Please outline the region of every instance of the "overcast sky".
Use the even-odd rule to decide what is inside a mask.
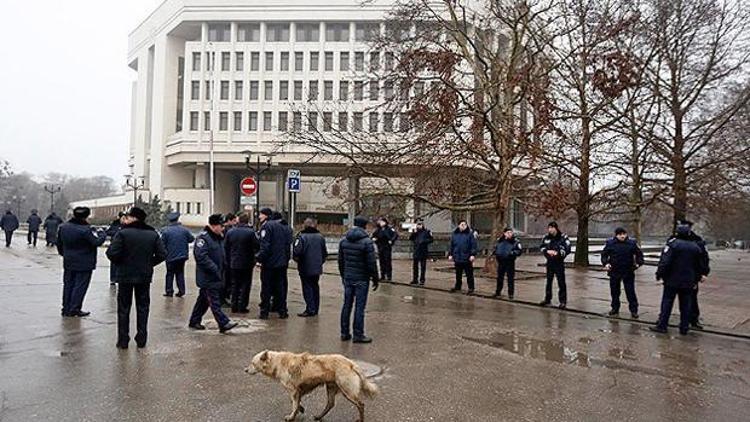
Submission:
[[[77,0],[71,1],[40,0],[32,2],[12,1],[3,2],[0,35],[3,43],[0,73],[0,158],[10,161],[16,172],[26,171],[37,174],[55,171],[82,176],[107,175],[119,182],[127,171],[127,156],[130,116],[130,85],[137,75],[126,64],[128,34],[160,4],[162,0]]]

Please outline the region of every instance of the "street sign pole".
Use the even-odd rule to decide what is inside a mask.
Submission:
[[[291,226],[294,227],[296,220],[296,196],[299,191],[300,193],[301,184],[300,171],[297,169],[289,169],[287,176],[287,188],[289,193],[290,213],[289,217]]]

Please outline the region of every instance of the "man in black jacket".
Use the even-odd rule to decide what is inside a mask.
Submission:
[[[53,212],[44,220],[43,227],[45,230],[45,238],[47,247],[51,246],[55,246],[57,242],[57,238],[58,230],[63,221],[63,220]]]
[[[110,239],[110,241],[114,240],[115,235],[117,234],[122,227],[123,223],[125,219],[126,213],[121,210],[118,214],[117,218],[112,221],[108,227],[105,232]],[[114,286],[116,283],[116,273],[117,267],[114,262],[110,261],[110,286]]]
[[[242,212],[238,217],[238,224],[229,230],[225,236],[224,245],[226,259],[229,265],[232,279],[231,308],[232,313],[248,313],[249,297],[252,283],[253,271],[255,264],[255,255],[259,248],[259,242],[254,229],[249,226],[250,214]]]
[[[610,316],[618,315],[620,306],[620,284],[624,286],[630,312],[632,318],[638,319],[638,302],[635,290],[635,269],[643,265],[644,261],[643,253],[635,240],[628,238],[627,232],[624,228],[620,227],[615,230],[615,236],[607,240],[601,255],[601,261],[608,273],[610,278],[611,304]]]
[[[37,243],[38,234],[42,221],[38,214],[36,209],[32,209],[30,215],[27,220],[28,228],[27,239],[29,247],[30,246],[36,247]]]
[[[10,248],[14,231],[19,228],[19,221],[17,217],[13,214],[11,210],[7,210],[4,216],[0,220],[0,229],[4,230],[6,243],[6,248]]]
[[[391,281],[392,279],[392,249],[398,238],[397,232],[389,225],[388,221],[385,217],[381,217],[377,222],[377,227],[372,235],[372,239],[377,247],[378,257],[380,268],[380,279]]]
[[[147,216],[145,211],[137,207],[132,207],[124,217],[124,223],[119,231],[115,235],[107,251],[107,257],[118,267],[115,276],[115,281],[118,285],[117,297],[118,335],[116,347],[127,350],[129,341],[129,318],[133,299],[135,295],[137,322],[137,332],[135,339],[138,348],[145,347],[147,340],[147,329],[150,300],[150,286],[153,275],[153,267],[163,262],[166,258],[166,250],[156,230],[144,222]]]
[[[282,219],[273,218],[274,212],[267,207],[259,211],[262,224],[260,230],[260,249],[256,256],[257,261],[261,268],[261,288],[260,319],[268,319],[268,315],[272,311],[278,312],[280,319],[288,318],[287,300],[288,282],[287,271],[291,254],[291,245],[294,237],[288,225],[282,224]]]
[[[231,268],[228,261],[224,264],[224,270],[223,277],[224,287],[222,291],[222,307],[232,307],[231,298],[233,290],[233,281]],[[228,213],[224,215],[224,227],[223,234],[225,240],[228,232],[238,224],[238,217],[233,213]],[[228,260],[230,256],[226,255],[224,259]]]
[[[350,331],[350,322],[352,309],[354,305],[353,342],[358,343],[369,343],[373,340],[365,335],[364,328],[365,309],[368,295],[369,279],[373,284],[373,291],[378,290],[378,274],[373,243],[365,230],[367,219],[363,217],[355,217],[354,222],[354,227],[348,231],[339,244],[338,259],[339,272],[344,286],[344,302],[341,314],[341,341],[353,340]]]
[[[548,233],[543,239],[540,249],[546,260],[546,275],[545,298],[539,305],[546,306],[550,305],[552,298],[552,283],[554,278],[557,277],[558,289],[559,309],[566,309],[567,295],[565,273],[565,258],[571,251],[571,243],[567,235],[561,232],[556,222],[553,221],[548,224]]]
[[[416,228],[410,233],[410,240],[413,244],[413,273],[412,282],[409,284],[424,286],[426,278],[426,265],[429,254],[429,246],[433,241],[433,237],[430,230],[427,230],[424,225],[423,220],[419,219],[416,222]]]
[[[323,265],[326,259],[327,254],[326,241],[322,234],[316,229],[317,223],[313,218],[307,218],[304,223],[304,228],[299,234],[294,242],[293,253],[293,258],[296,262],[302,286],[304,300],[306,304],[306,308],[304,312],[297,314],[301,317],[309,317],[316,316],[319,311],[320,298],[319,285],[319,279],[323,271]]]
[[[514,300],[515,259],[523,253],[522,247],[519,241],[517,240],[511,227],[506,227],[503,232],[503,236],[497,240],[494,251],[497,265],[497,281],[495,297],[500,297],[503,289],[503,280],[505,275],[507,275],[508,285],[508,296],[510,300]]]

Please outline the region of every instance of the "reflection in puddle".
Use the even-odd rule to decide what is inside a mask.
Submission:
[[[235,319],[234,322],[237,322],[237,327],[230,331],[230,333],[237,334],[245,334],[257,332],[267,328],[267,324],[261,320],[253,319]],[[199,333],[215,334],[219,333],[218,329],[218,325],[214,319],[202,320],[203,325],[208,329],[204,331],[195,331]]]
[[[425,305],[426,301],[424,297],[406,296],[402,296],[402,301],[408,303],[412,303],[418,305]]]

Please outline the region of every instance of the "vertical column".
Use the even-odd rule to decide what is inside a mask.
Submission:
[[[133,171],[136,176],[144,176],[146,172],[145,165],[148,152],[146,147],[147,143],[147,138],[151,135],[149,130],[151,117],[150,112],[150,81],[151,57],[149,48],[144,48],[139,52],[136,64],[137,76],[133,109],[134,111],[132,131],[134,163],[133,164]]]
[[[283,214],[285,207],[286,191],[285,186],[286,178],[286,174],[284,169],[280,169],[276,175],[276,210]]]
[[[349,198],[348,211],[348,216],[349,224],[351,225],[354,219],[360,211],[359,207],[360,185],[360,180],[359,176],[350,176],[348,179],[348,194]]]

